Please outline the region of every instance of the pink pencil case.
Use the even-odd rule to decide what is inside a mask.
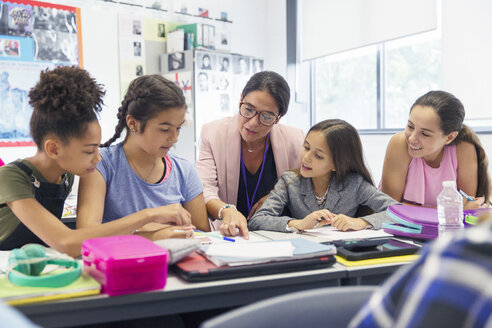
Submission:
[[[84,270],[99,282],[102,286],[102,292],[112,296],[125,294],[142,292],[151,290],[164,288],[167,279],[169,254],[167,250],[142,237],[134,235],[125,235],[90,239],[83,242],[82,247],[82,256],[84,264]]]

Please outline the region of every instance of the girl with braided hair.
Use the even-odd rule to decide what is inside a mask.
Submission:
[[[93,174],[100,159],[98,149],[101,139],[101,130],[96,113],[102,110],[104,92],[102,88],[83,68],[65,66],[41,72],[39,81],[29,93],[30,103],[34,110],[30,120],[30,131],[37,148],[36,155],[0,167],[0,250],[7,250],[19,247],[29,243],[41,243],[74,257],[80,255],[81,243],[86,239],[113,235],[130,234],[137,228],[150,222],[167,223],[186,225],[190,224],[189,218],[184,216],[169,216],[166,209],[161,208],[149,211],[146,216],[130,216],[117,222],[95,228],[71,230],[60,221],[65,200],[70,193],[75,175],[82,177]]]
[[[209,228],[203,194],[203,187],[193,164],[182,158],[168,153],[172,146],[177,142],[181,127],[185,123],[186,103],[181,89],[172,82],[159,75],[146,75],[137,78],[131,82],[117,114],[118,120],[114,136],[102,145],[100,152],[102,159],[98,165],[95,174],[82,177],[79,184],[77,227],[82,228],[98,226],[102,223],[112,222],[129,215],[146,216],[146,210],[161,206],[163,215],[175,216],[179,215],[190,219],[193,225],[179,226],[165,226],[153,224],[140,227],[136,233],[153,240],[168,238],[192,237],[194,227],[208,232]],[[111,144],[122,135],[123,130],[127,131],[122,143]]]

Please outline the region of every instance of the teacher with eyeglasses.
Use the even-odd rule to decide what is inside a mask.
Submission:
[[[200,152],[196,167],[204,187],[204,195],[209,217],[215,221],[211,224],[224,235],[233,236],[240,234],[249,239],[247,220],[263,202],[273,188],[278,178],[283,172],[300,166],[300,153],[305,135],[301,129],[279,124],[279,120],[287,113],[290,97],[290,89],[284,78],[276,72],[264,71],[252,76],[242,91],[239,104],[239,113],[232,117],[223,118],[206,124],[202,127]]]

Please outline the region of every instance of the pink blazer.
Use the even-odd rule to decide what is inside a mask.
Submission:
[[[236,204],[239,183],[240,167],[240,155],[241,139],[238,128],[238,113],[236,116],[220,119],[203,125],[201,132],[201,143],[199,157],[196,163],[196,168],[204,186],[204,197],[206,203],[213,199],[219,199],[227,203]],[[304,132],[300,129],[276,123],[272,128],[270,134],[270,141],[272,146],[278,178],[284,171],[300,167],[300,154],[305,136]]]

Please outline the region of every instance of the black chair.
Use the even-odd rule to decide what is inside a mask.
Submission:
[[[330,287],[291,293],[256,302],[217,316],[202,323],[200,328],[223,328],[280,327],[284,328],[297,327],[309,328],[314,327],[346,327],[350,321],[375,290],[379,286],[347,286],[345,287]]]

